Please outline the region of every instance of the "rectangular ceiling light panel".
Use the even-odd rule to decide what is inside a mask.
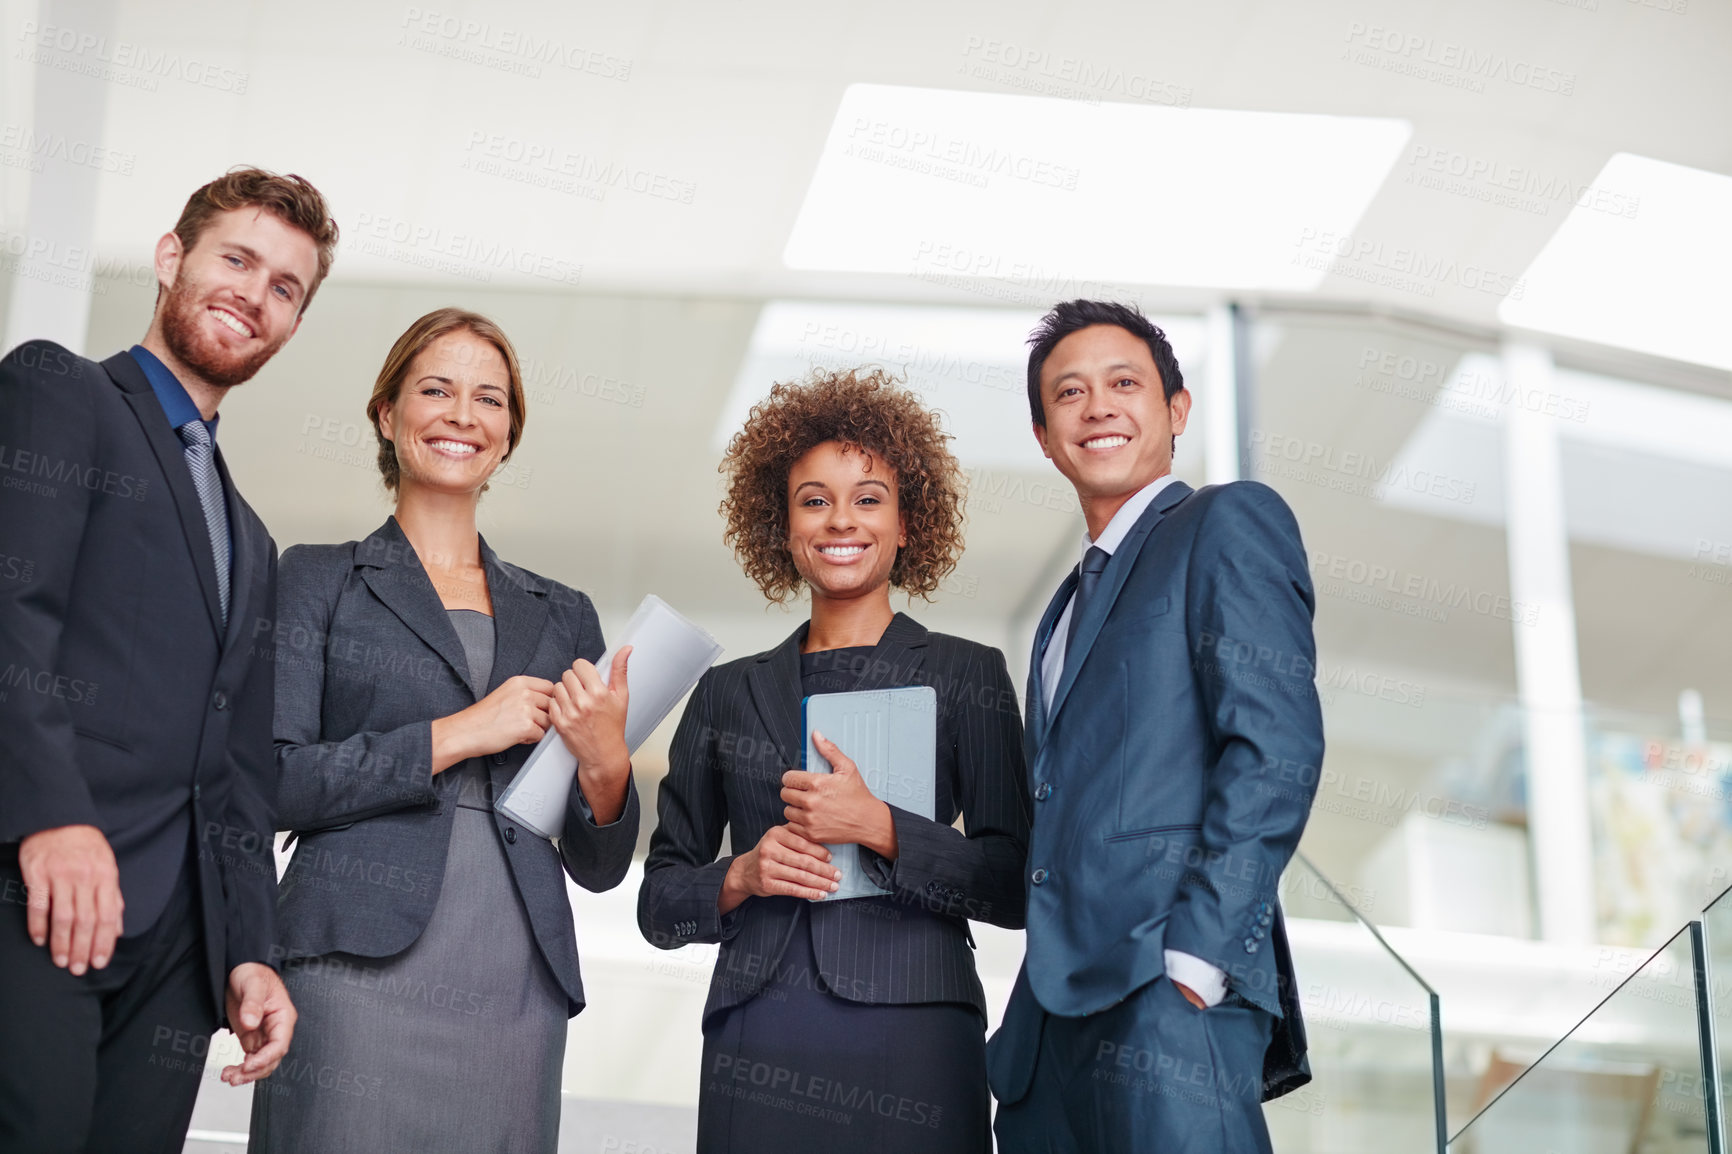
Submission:
[[[1523,296],[1507,298],[1499,307],[1499,318],[1508,324],[1732,371],[1732,177],[1620,152],[1607,163],[1524,274]]]
[[[1161,107],[856,83],[846,89],[783,257],[791,268],[902,274],[940,282],[994,277],[1049,288],[1052,299],[1111,292],[1116,284],[1307,290],[1322,280],[1324,262],[1306,258],[1329,240],[1348,238],[1399,156],[1412,127],[1396,119]]]

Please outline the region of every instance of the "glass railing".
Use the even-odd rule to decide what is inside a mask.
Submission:
[[[1732,890],[1727,890],[1707,906],[1701,917],[1702,955],[1706,961],[1705,1004],[1703,1010],[1704,1079],[1710,1087],[1718,1087],[1719,1093],[1708,1100],[1710,1134],[1717,1143],[1716,1153],[1732,1149],[1727,1142],[1727,1104],[1732,1098],[1732,1028]]]
[[[1719,1101],[1705,1075],[1705,1039],[1712,1037],[1702,923],[1693,920],[1630,974],[1572,1030],[1540,1055],[1494,1048],[1479,1086],[1477,1114],[1450,1140],[1449,1154],[1542,1154],[1548,1150],[1584,1154],[1650,1152],[1670,1154],[1719,1154],[1722,1148],[1718,1129]]]
[[[1732,726],[1720,719],[1585,703],[1581,713],[1593,911],[1590,946],[1545,940],[1534,896],[1555,857],[1532,839],[1525,751],[1530,713],[1512,698],[1427,686],[1371,698],[1343,671],[1323,690],[1331,747],[1302,847],[1447,1003],[1449,1031],[1444,1049],[1449,1133],[1462,1132],[1501,1088],[1578,1025],[1663,945],[1692,958],[1686,941],[1673,942],[1680,928],[1699,921],[1710,978],[1701,991],[1717,1044],[1732,1056],[1732,898],[1702,909],[1732,881]],[[1716,1150],[1729,1150],[1719,1137],[1732,1080],[1700,1102],[1701,1122],[1685,1121],[1679,1133],[1713,1132]],[[1661,1150],[1677,1137],[1660,1124],[1680,1118],[1678,1102],[1657,1100],[1643,1151]],[[1668,970],[1665,979],[1694,996],[1688,967]],[[1682,1034],[1703,1071],[1711,1067],[1687,1029]],[[1294,900],[1291,916],[1328,917]],[[1630,990],[1651,987],[1656,975],[1648,972]],[[1566,1142],[1523,1152],[1577,1149]],[[1361,688],[1390,684],[1367,674]],[[1732,1065],[1715,1051],[1711,1069]],[[1668,1077],[1666,1089],[1690,1082]]]
[[[1723,1154],[1722,1121],[1732,1082],[1721,1082],[1721,1071],[1732,1070],[1732,891],[1727,891],[1651,956],[1607,947],[1593,951],[1604,971],[1595,984],[1613,991],[1550,1048],[1457,1028],[1450,1039],[1456,1117],[1469,1119],[1450,1139],[1439,993],[1367,917],[1372,892],[1334,883],[1303,854],[1296,854],[1279,886],[1307,1037],[1311,1083],[1264,1106],[1274,1148],[1282,1154],[1385,1154],[1414,1151],[1456,1154]],[[233,1094],[226,1114],[205,1094],[187,1150],[226,1149],[245,1132],[245,1103]],[[1397,941],[1412,941],[1413,931],[1392,931]]]
[[[1347,895],[1299,853],[1284,874],[1280,888],[1308,1044],[1312,1083],[1264,1106],[1274,1148],[1284,1154],[1387,1154],[1391,1151],[1443,1151],[1445,1135],[1444,1092],[1439,1002],[1435,992],[1360,913]]]

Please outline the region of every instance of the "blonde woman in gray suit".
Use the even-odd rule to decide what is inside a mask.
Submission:
[[[623,732],[628,692],[623,651],[605,683],[592,664],[605,649],[596,613],[586,595],[500,560],[476,530],[476,507],[490,477],[517,446],[524,424],[523,390],[515,350],[493,321],[459,309],[442,309],[420,318],[394,343],[366,409],[378,435],[380,472],[397,499],[394,515],[362,542],[290,548],[281,563],[275,736],[280,777],[278,815],[298,843],[277,899],[285,978],[302,1016],[293,1051],[268,1092],[255,1096],[250,1150],[257,1152],[391,1150],[552,1152],[556,1146],[566,1021],[585,1005],[565,876],[596,892],[617,886],[628,868],[640,818]],[[493,811],[492,802],[551,724],[581,763],[557,846]]]

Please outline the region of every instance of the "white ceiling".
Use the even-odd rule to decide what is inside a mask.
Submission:
[[[352,241],[375,240],[384,252],[346,251],[336,276],[422,280],[413,258],[444,246],[497,282],[549,287],[547,279],[508,273],[473,253],[498,248],[581,266],[582,285],[804,296],[835,281],[786,269],[781,256],[847,86],[864,83],[1024,95],[1043,92],[1111,103],[1397,118],[1414,125],[1406,150],[1354,234],[1357,240],[1446,256],[1465,266],[1517,277],[1561,223],[1568,205],[1535,193],[1544,213],[1492,203],[1490,185],[1518,169],[1531,189],[1583,188],[1617,150],[1717,172],[1732,171],[1732,137],[1717,129],[1732,101],[1732,7],[1705,2],[1680,14],[1626,0],[1595,0],[1593,9],[1543,0],[1465,3],[967,4],[555,4],[522,0],[429,8],[391,4],[153,4],[115,0],[108,54],[127,46],[137,61],[184,53],[182,67],[118,69],[157,87],[109,85],[105,142],[136,158],[129,174],[104,177],[96,233],[100,250],[141,258],[194,183],[240,160],[305,173],[325,190]],[[1500,298],[1460,283],[1439,284],[1430,298],[1337,275],[1326,290],[1489,322]],[[31,123],[29,69],[8,51],[7,121]],[[44,27],[63,6],[7,2],[9,45],[28,44],[26,20]],[[1292,161],[1263,175],[1270,204],[1305,176]],[[1387,69],[1423,65],[1425,56],[1476,63],[1437,71],[1454,85]],[[1457,155],[1484,172],[1458,187],[1424,188],[1424,179],[1458,169]],[[24,186],[13,169],[1,205],[15,223]],[[1208,185],[1213,172],[1196,162],[1164,179]],[[877,287],[897,297],[926,295],[906,275]],[[190,83],[194,64],[218,71],[215,86]],[[580,68],[533,62],[551,46]],[[1184,221],[1143,220],[1137,228],[1184,232]],[[1124,142],[1160,156],[1160,138]],[[567,180],[569,190],[522,182]],[[540,76],[502,71],[529,63]],[[1394,36],[1414,50],[1385,51]],[[60,18],[82,32],[86,17]]]

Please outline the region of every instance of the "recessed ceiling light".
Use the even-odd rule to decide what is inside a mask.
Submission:
[[[997,278],[1028,286],[1032,297],[1048,302],[1082,295],[1113,295],[1120,284],[1306,290],[1322,280],[1325,262],[1304,259],[1320,238],[1349,236],[1411,135],[1410,124],[1396,119],[1163,107],[856,83],[846,89],[783,257],[792,268],[902,274],[949,284]]]
[[[1509,324],[1724,369],[1732,369],[1732,326],[1726,321],[1732,309],[1732,177],[1626,153],[1614,154],[1525,273],[1523,296],[1507,298],[1499,307],[1499,318]]]

